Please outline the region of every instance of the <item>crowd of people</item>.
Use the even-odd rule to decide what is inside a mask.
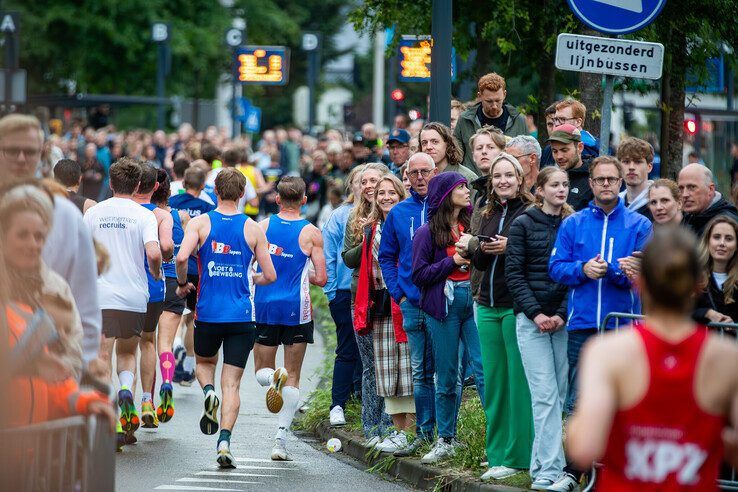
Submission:
[[[464,386],[474,385],[485,413],[486,469],[481,480],[498,480],[528,471],[533,490],[576,491],[588,464],[601,458],[608,472],[604,482],[620,489],[705,484],[718,476],[722,428],[738,425],[737,346],[698,327],[710,323],[729,324],[721,333],[736,337],[729,325],[738,319],[738,209],[716,190],[712,172],[703,164],[688,164],[677,179],[648,180],[656,156],[648,141],[624,137],[613,155],[599,155],[599,141],[583,129],[586,106],[569,97],[546,109],[547,138],[534,137],[527,118],[506,101],[505,79],[493,72],[480,78],[476,103],[452,107],[452,128],[438,122],[409,121],[402,114],[385,136],[369,123],[350,138],[334,129],[312,138],[296,129],[265,131],[256,145],[243,138],[231,140],[213,128],[199,134],[186,124],[175,134],[72,127],[67,134],[45,138],[36,118],[12,114],[0,120],[0,166],[11,179],[0,194],[0,218],[4,261],[0,282],[12,352],[41,361],[33,367],[19,362],[5,372],[18,387],[39,384],[47,388],[49,409],[43,417],[23,411],[10,420],[16,425],[47,419],[56,412],[104,414],[117,424],[120,449],[135,442],[138,427],[157,427],[175,417],[174,382],[189,386],[196,378],[203,391],[202,434],[218,434],[216,460],[222,468],[236,467],[230,448],[240,404],[239,386],[248,357],[253,349],[256,380],[266,388],[266,408],[279,416],[271,459],[290,460],[286,436],[299,405],[301,366],[314,329],[309,285],[323,287],[336,328],[337,341],[329,424],[346,425],[345,408],[352,395],[360,396],[362,428],[368,446],[399,456],[415,455],[425,443],[433,444],[420,461],[433,465],[458,451],[457,425]],[[61,397],[80,390],[76,382],[83,371],[116,385],[117,418],[98,392],[81,392],[73,408],[62,408]],[[642,314],[650,317],[635,329],[593,343],[590,338],[617,325],[608,313]],[[648,468],[649,439],[680,458]],[[17,333],[55,326],[37,347],[20,344]],[[738,441],[734,429],[724,435],[726,455],[734,460]],[[140,406],[136,404],[134,380],[138,371],[142,389]],[[221,351],[223,366],[219,390],[214,375]],[[278,346],[284,346],[284,365],[275,363]],[[679,382],[679,392],[663,391],[670,380]],[[668,413],[686,400],[690,410]],[[707,369],[715,380],[698,385]],[[689,441],[704,424],[702,440]],[[619,433],[608,441],[611,426]]]

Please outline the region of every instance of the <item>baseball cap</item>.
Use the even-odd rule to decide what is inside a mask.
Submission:
[[[410,134],[406,130],[402,129],[394,129],[389,135],[387,142],[388,144],[393,141],[398,142],[402,144],[407,144],[410,140]]]
[[[576,143],[581,142],[581,133],[576,127],[570,124],[565,124],[554,128],[551,133],[547,141],[548,143],[553,141],[566,144],[571,143]]]

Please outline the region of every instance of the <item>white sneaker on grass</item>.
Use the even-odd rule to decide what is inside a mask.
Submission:
[[[544,478],[538,478],[532,482],[531,486],[531,490],[548,491],[554,483],[554,481],[550,479]]]
[[[376,449],[380,450],[380,451],[389,453],[393,453],[398,450],[406,448],[409,444],[407,434],[403,431],[394,431],[381,442],[377,445]]]
[[[366,440],[363,446],[373,449],[381,442],[381,440],[379,436],[372,436],[372,437]]]
[[[520,470],[504,466],[495,466],[489,468],[481,477],[481,481],[486,481],[492,479],[499,480],[507,478],[520,472]]]
[[[337,405],[333,407],[330,411],[330,426],[342,426],[346,424],[346,422],[343,408]]]
[[[432,449],[425,455],[421,459],[421,463],[426,464],[433,464],[445,459],[454,456],[456,448],[452,441],[448,441],[441,437],[436,442]]]
[[[547,490],[555,492],[579,492],[580,488],[579,483],[574,476],[568,473],[562,473],[552,486],[550,486]]]

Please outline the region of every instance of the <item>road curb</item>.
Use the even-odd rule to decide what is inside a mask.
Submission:
[[[407,457],[409,458],[396,458],[384,472],[388,476],[400,479],[416,489],[425,490],[441,490],[445,492],[473,492],[496,491],[520,491],[525,489],[502,485],[496,485],[480,482],[462,474],[456,474],[447,469],[443,469],[422,464],[417,458]],[[329,439],[334,437],[340,439],[342,443],[342,452],[360,462],[370,467],[376,465],[391,455],[387,453],[377,453],[364,446],[363,440],[340,428],[331,427],[327,422],[322,422],[316,429],[314,435],[324,443]]]

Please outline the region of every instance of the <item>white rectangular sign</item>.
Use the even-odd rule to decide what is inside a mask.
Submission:
[[[555,63],[556,67],[561,70],[595,73],[635,78],[654,79],[660,79],[662,75],[664,48],[662,44],[656,43],[562,33],[558,35]]]

